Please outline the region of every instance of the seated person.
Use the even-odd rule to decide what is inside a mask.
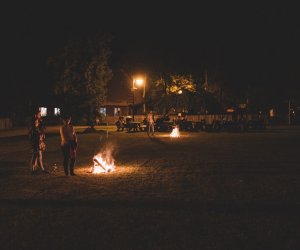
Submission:
[[[117,127],[117,131],[121,131],[119,130],[123,131],[125,126],[125,120],[123,116],[119,116],[119,118],[117,122],[115,124]]]
[[[145,117],[142,122],[142,125],[147,125],[147,117]]]
[[[164,121],[170,121],[170,118],[168,114],[165,114],[164,117]]]

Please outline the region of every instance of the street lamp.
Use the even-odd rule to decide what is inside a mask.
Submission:
[[[144,79],[140,78],[133,78],[132,90],[133,94],[133,99],[132,114],[133,122],[134,120],[134,107],[135,103],[134,92],[137,88],[136,86],[140,86],[143,85],[143,100],[145,97],[145,88]],[[145,113],[145,103],[143,107]]]
[[[142,94],[143,100],[143,110],[144,114],[146,112],[145,103],[145,87],[146,83],[145,83],[144,79],[140,78],[138,79],[136,79],[136,85],[138,86],[142,86],[143,84],[143,96]]]
[[[176,110],[178,110],[179,102],[178,98],[179,100],[179,95],[182,95],[183,91],[181,90],[182,89],[178,90],[176,94],[177,94],[176,97]]]

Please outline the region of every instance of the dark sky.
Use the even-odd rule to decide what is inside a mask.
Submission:
[[[204,64],[210,70],[218,68],[225,72],[224,81],[237,85],[261,84],[279,89],[288,86],[299,86],[299,58],[300,54],[299,23],[299,15],[295,6],[279,5],[253,5],[242,4],[233,6],[226,4],[202,4],[192,5],[185,1],[179,4],[172,3],[166,4],[150,1],[129,4],[126,0],[121,3],[110,1],[109,4],[90,5],[84,2],[80,3],[58,4],[53,3],[36,5],[23,4],[19,5],[2,6],[2,49],[2,82],[9,83],[8,92],[23,89],[27,91],[42,85],[46,82],[45,67],[46,58],[57,51],[69,38],[78,35],[92,34],[100,30],[113,35],[111,65],[113,69],[117,69],[126,63],[138,69],[151,70],[155,68],[169,70],[189,72],[195,74],[200,74]]]

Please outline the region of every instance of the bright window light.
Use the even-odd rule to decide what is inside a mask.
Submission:
[[[102,107],[99,109],[99,113],[105,116],[106,116],[106,108],[105,107]]]
[[[39,111],[41,112],[41,116],[47,116],[47,108],[45,107],[39,107]]]
[[[116,107],[115,109],[114,107],[114,115],[118,115],[119,113],[120,111],[121,113],[121,108],[120,107]]]
[[[54,108],[54,113],[56,116],[60,115],[60,108]]]

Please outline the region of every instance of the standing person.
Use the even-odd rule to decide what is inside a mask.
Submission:
[[[45,149],[45,136],[42,130],[40,129],[39,124],[40,124],[38,119],[36,118],[30,129],[29,134],[33,153],[31,163],[31,173],[34,174],[37,172],[38,164],[39,164],[41,168],[44,173],[48,173],[48,171],[44,168],[43,164],[42,153]]]
[[[147,132],[149,137],[151,132],[152,136],[154,136],[154,116],[152,111],[151,109],[147,115],[148,130]]]
[[[75,162],[76,160],[77,140],[77,136],[73,127],[70,123],[71,122],[71,118],[70,116],[66,116],[63,120],[63,126],[60,127],[61,145],[62,150],[63,154],[63,163],[65,175],[68,175],[70,170],[70,176],[75,176],[74,169]]]
[[[39,127],[42,132],[45,133],[46,128],[44,122],[42,118],[41,111],[37,111],[39,112],[36,114],[36,116],[39,122]]]
[[[42,132],[45,132],[45,128],[46,130],[42,117],[40,109],[38,112],[34,114],[32,119],[32,123],[33,125],[36,119],[37,119],[39,123],[39,127]]]

